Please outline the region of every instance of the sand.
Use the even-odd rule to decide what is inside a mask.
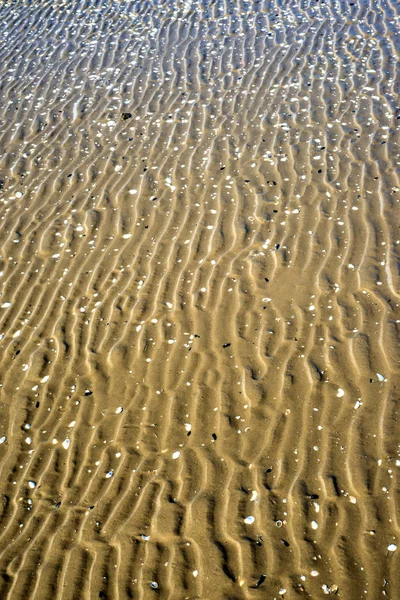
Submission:
[[[346,600],[400,598],[399,497],[400,439],[399,391],[400,387],[400,246],[398,100],[399,4],[391,0],[184,1],[40,0],[2,0],[0,11],[0,600],[185,599],[234,600],[342,597]]]

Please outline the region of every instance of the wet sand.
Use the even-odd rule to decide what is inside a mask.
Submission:
[[[399,496],[400,440],[400,314],[399,105],[398,101],[399,5],[392,1],[149,1],[73,0],[63,2],[3,0],[0,9],[0,600],[184,599],[229,600],[320,598],[337,595],[345,600],[400,598]]]

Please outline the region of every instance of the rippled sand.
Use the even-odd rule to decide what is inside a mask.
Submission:
[[[398,100],[399,4],[390,0],[185,1],[3,0],[0,9],[0,405],[0,600],[251,599],[319,599],[332,594],[348,600],[400,598],[400,488],[399,340],[400,246]]]

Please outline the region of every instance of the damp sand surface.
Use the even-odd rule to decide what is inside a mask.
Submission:
[[[239,600],[341,597],[345,600],[399,598],[400,354],[400,248],[398,100],[399,4],[390,0],[191,1],[3,0],[0,11],[0,599],[4,600],[91,600],[98,599]]]

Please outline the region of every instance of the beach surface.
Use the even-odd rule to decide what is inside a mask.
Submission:
[[[0,8],[0,600],[195,600],[319,600],[333,595],[346,600],[400,599],[400,328],[399,4],[392,0],[150,0],[138,1],[86,0],[2,0]]]

